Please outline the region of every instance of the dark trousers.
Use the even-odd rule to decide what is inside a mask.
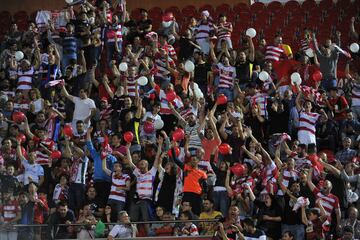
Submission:
[[[105,206],[107,202],[108,198],[108,197],[110,194],[111,184],[110,182],[102,181],[95,181],[94,184],[95,190],[96,188],[97,195],[100,201],[100,208],[106,207]]]
[[[85,184],[77,183],[71,183],[69,189],[69,208],[73,210],[74,212],[82,208],[85,198],[86,185]]]
[[[201,212],[202,200],[201,195],[199,194],[194,193],[190,192],[184,192],[182,201],[189,202],[192,208],[192,212],[197,215],[199,216]]]

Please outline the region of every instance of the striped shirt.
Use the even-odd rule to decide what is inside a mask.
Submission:
[[[207,39],[209,37],[211,32],[214,31],[214,27],[212,22],[208,21],[205,23],[204,21],[200,21],[200,22],[197,26],[195,30],[195,39],[198,40],[203,39]]]
[[[167,79],[170,72],[167,68],[166,59],[158,55],[158,56],[155,57],[155,67],[157,70],[157,72],[155,76],[159,78],[166,79]],[[169,56],[168,59],[169,64],[171,68],[173,68],[175,67],[175,63]]]
[[[276,165],[272,160],[271,163],[266,165],[263,169],[262,176],[263,174],[263,184],[264,186],[267,185],[267,182],[271,182],[275,183],[278,177],[278,170]]]
[[[163,114],[168,115],[173,114],[171,109],[169,108],[168,103],[168,99],[167,101],[165,90],[164,92],[161,88],[159,92],[160,106],[160,114]],[[182,108],[183,106],[183,104],[181,98],[178,96],[176,96],[175,100],[171,103],[173,104],[175,109]]]
[[[42,147],[39,147],[36,151],[36,163],[42,165],[48,165],[50,162],[48,153],[43,150],[42,151]],[[40,143],[50,151],[52,152],[54,149],[54,141],[49,138],[45,140],[40,140],[40,139],[36,137],[34,140],[36,142]]]
[[[32,89],[32,80],[34,73],[35,72],[33,67],[30,67],[32,68],[26,71],[18,70],[17,74],[18,78],[17,89],[22,90],[28,90]]]
[[[352,92],[351,98],[352,100],[352,106],[360,106],[360,83],[354,82],[353,81]]]
[[[110,192],[109,199],[111,199],[123,202],[127,201],[126,200],[126,191],[122,189],[117,189],[120,188],[125,188],[126,186],[126,182],[128,182],[130,181],[130,177],[126,174],[122,174],[119,176],[118,177],[114,171],[112,174],[112,183]]]
[[[230,31],[224,29],[219,26],[219,28],[217,32],[217,33],[218,40],[229,38],[231,38],[231,32],[228,32]],[[232,27],[232,23],[230,22],[226,22],[222,25],[226,28],[230,29]]]
[[[311,168],[312,164],[310,160],[305,157],[301,158],[296,156],[294,157],[295,161],[295,168],[298,172],[299,171],[303,169],[307,169]]]
[[[305,131],[311,134],[315,135],[316,131],[315,126],[318,119],[320,115],[316,113],[307,113],[303,111],[299,113],[299,126],[298,130],[301,131]]]
[[[231,66],[225,66],[221,63],[220,62],[217,66],[219,73],[219,83],[218,87],[221,88],[232,88],[236,77],[236,71],[235,67]]]
[[[153,192],[153,184],[157,170],[154,166],[146,173],[141,173],[139,169],[137,167],[133,172],[137,180],[136,187],[136,192],[138,195],[139,199],[147,199],[152,200]]]
[[[5,203],[4,204],[0,206],[0,212],[3,218],[5,223],[8,223],[15,218],[18,213],[20,213],[21,209],[17,201],[15,200],[10,200],[9,202]]]
[[[185,129],[185,134],[189,135],[189,149],[194,148],[192,149],[197,149],[202,148],[202,145],[201,140],[199,136],[197,131],[200,125],[198,124],[200,123],[197,123],[193,126],[188,125],[190,124],[186,124]]]
[[[117,37],[118,41],[118,42],[122,42],[122,25],[120,24],[115,25],[117,26],[112,26],[108,28],[106,32],[107,42],[115,42],[115,36]]]
[[[176,52],[173,46],[169,44],[165,44],[165,45],[159,47],[165,50],[172,59],[176,59],[177,57]]]
[[[276,62],[281,60],[281,57],[285,55],[284,49],[282,47],[272,46],[266,46],[265,51],[265,60],[269,60],[274,61]]]
[[[251,106],[256,105],[258,105],[260,108],[261,116],[265,116],[267,119],[268,114],[267,109],[267,100],[269,97],[267,93],[259,93],[259,92],[249,98]]]
[[[136,83],[138,76],[132,77],[128,76],[127,78],[126,76],[127,82],[128,95],[132,97],[135,97],[136,93]],[[139,92],[139,87],[138,85],[137,91]]]
[[[14,111],[18,111],[25,112],[29,110],[30,106],[29,102],[26,102],[24,101],[20,103],[14,103]]]
[[[296,180],[298,179],[298,172],[296,170],[292,170],[290,171],[286,169],[286,170],[283,171],[283,178],[281,184],[287,188],[289,187],[289,182],[291,179]],[[281,189],[280,191],[279,189],[278,194],[278,195],[283,196],[284,194]]]
[[[71,56],[76,58],[73,59],[76,59],[77,49],[77,38],[73,35],[66,35],[63,39],[63,53],[66,55],[71,55]]]
[[[318,188],[314,188],[313,193],[314,194],[316,198],[320,198],[322,201],[322,205],[325,211],[326,216],[330,217],[332,213],[333,210],[338,209],[340,208],[339,201],[338,197],[332,194],[324,195],[323,192],[322,194]],[[328,220],[331,221],[331,220],[332,219]]]

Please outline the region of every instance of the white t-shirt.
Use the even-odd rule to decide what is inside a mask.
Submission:
[[[32,181],[39,184],[40,176],[44,176],[44,171],[42,166],[38,164],[34,163],[35,164],[28,164],[30,163],[26,160],[23,160],[22,162],[22,166],[23,164],[25,170],[23,176],[24,177],[23,181],[24,185],[30,184],[29,183],[29,177],[31,177]]]
[[[146,121],[148,118],[153,120],[153,122],[158,121],[156,120],[161,120],[161,118],[159,114],[154,115],[150,112],[146,112],[143,118],[143,121]]]
[[[75,103],[75,108],[74,112],[73,119],[80,120],[84,120],[91,115],[91,110],[96,108],[95,103],[92,99],[88,98],[84,99],[82,99],[78,97],[74,97],[73,99],[74,105]]]
[[[132,238],[133,232],[132,227],[121,224],[122,225],[115,225],[110,232],[109,235],[115,238]]]

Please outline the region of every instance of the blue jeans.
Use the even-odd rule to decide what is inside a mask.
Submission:
[[[337,80],[335,79],[323,79],[321,82],[320,87],[327,91],[330,89],[330,88],[338,86],[337,85]]]
[[[111,206],[112,210],[112,211],[116,212],[116,215],[125,208],[125,202],[113,199],[108,199],[107,204]]]
[[[234,95],[234,91],[232,89],[228,88],[218,88],[217,91],[217,96],[221,94],[223,94],[227,97],[228,101],[228,102],[232,102],[233,100]]]
[[[305,239],[305,226],[301,224],[296,225],[292,225],[282,224],[282,234],[284,234],[284,232],[289,231],[294,234],[295,238],[293,239]]]
[[[213,191],[213,197],[214,205],[214,209],[221,212],[223,216],[227,216],[228,212],[229,204],[229,198],[227,194],[227,191]]]

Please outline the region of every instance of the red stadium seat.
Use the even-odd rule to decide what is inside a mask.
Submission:
[[[290,10],[296,10],[300,8],[300,5],[298,1],[291,0],[291,1],[286,2],[284,6],[285,9]]]
[[[271,2],[267,5],[267,9],[272,12],[278,12],[282,10],[283,9],[283,5],[279,2],[277,1],[273,1]]]
[[[23,11],[19,11],[15,13],[13,17],[14,21],[21,20],[26,20],[27,22],[28,18],[27,12]]]
[[[301,5],[301,8],[305,9],[309,9],[313,8],[317,6],[317,2],[316,4],[315,0],[308,0],[304,1]]]
[[[197,11],[195,7],[196,6],[189,5],[187,6],[185,6],[181,11],[184,17],[193,17],[198,15]]]
[[[240,3],[236,4],[233,8],[233,13],[237,14],[241,13],[246,12],[250,13],[250,10],[247,4],[243,3]]]
[[[162,16],[163,12],[161,8],[159,7],[151,7],[153,8],[149,9],[148,13],[150,17],[150,18],[154,18],[155,17],[156,19],[156,16]]]
[[[216,13],[218,14],[222,13],[229,14],[232,10],[230,6],[230,5],[224,3],[216,7]]]
[[[140,10],[141,9],[137,8],[133,10],[132,10],[130,15],[131,17],[131,19],[138,20],[141,18]]]
[[[256,2],[250,6],[250,8],[251,12],[265,9],[265,5],[261,2]]]

